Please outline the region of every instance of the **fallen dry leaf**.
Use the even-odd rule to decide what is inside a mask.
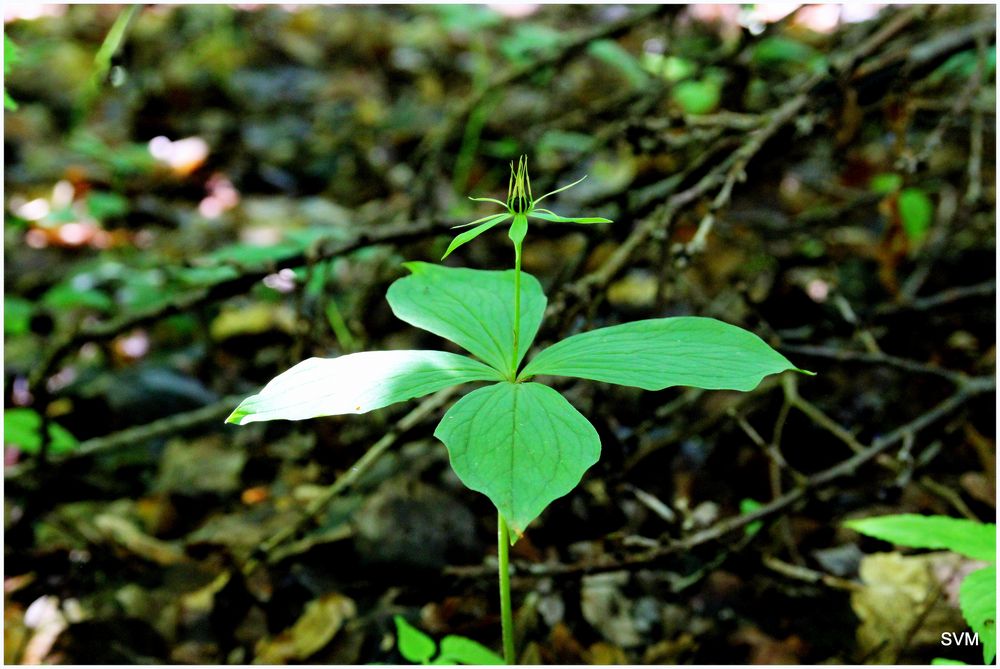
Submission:
[[[356,614],[355,603],[349,598],[337,593],[331,593],[308,603],[301,617],[293,625],[276,636],[263,639],[256,646],[254,664],[285,664],[293,660],[304,661],[328,644],[342,627],[345,622]]]

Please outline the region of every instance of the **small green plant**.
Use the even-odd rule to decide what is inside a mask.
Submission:
[[[397,632],[397,646],[400,653],[405,659],[415,664],[430,665],[452,665],[456,664],[473,665],[504,665],[503,659],[479,643],[465,637],[454,635],[447,635],[440,641],[440,646],[429,636],[407,622],[402,616],[396,615],[394,619]]]
[[[4,75],[5,79],[8,77],[12,68],[20,59],[20,53],[16,44],[4,33]],[[4,109],[8,111],[13,111],[19,109],[16,101],[9,95],[5,86],[3,90],[4,102]]]
[[[606,327],[571,336],[541,351],[524,367],[520,366],[540,326],[547,302],[538,279],[521,271],[522,246],[530,217],[558,223],[611,223],[603,217],[567,218],[536,206],[543,200],[580,182],[576,182],[534,200],[525,157],[512,166],[507,199],[471,198],[500,204],[506,211],[466,224],[474,227],[453,239],[444,256],[493,227],[512,218],[508,233],[514,247],[514,270],[485,271],[415,262],[405,263],[411,274],[392,283],[386,297],[397,318],[454,342],[478,359],[441,351],[406,350],[353,353],[332,359],[310,358],[276,377],[258,394],[245,399],[227,420],[238,424],[279,419],[297,420],[326,415],[363,413],[463,383],[489,382],[464,396],[446,412],[433,434],[446,445],[454,471],[466,486],[487,496],[498,509],[498,551],[504,655],[508,663],[515,662],[507,548],[552,501],[569,493],[599,457],[601,445],[597,430],[558,391],[534,380],[544,376],[573,377],[654,390],[677,386],[750,391],[767,375],[798,369],[753,333],[712,318],[680,317],[644,320]]]
[[[996,525],[942,516],[925,516],[913,514],[899,514],[846,521],[844,525],[860,533],[895,544],[915,548],[946,549],[970,558],[992,563],[965,576],[959,588],[959,601],[962,614],[982,645],[984,663],[991,663],[996,651]]]

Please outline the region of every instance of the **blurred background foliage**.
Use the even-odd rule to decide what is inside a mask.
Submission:
[[[773,498],[794,480],[752,436],[773,433],[793,471],[812,473],[846,458],[844,433],[866,441],[908,422],[946,397],[948,374],[992,375],[995,363],[995,11],[991,6],[594,6],[20,5],[5,8],[4,376],[6,660],[13,662],[397,662],[393,616],[403,614],[434,635],[463,634],[496,648],[499,628],[490,571],[462,576],[451,567],[492,563],[489,502],[459,486],[428,426],[399,406],[358,422],[337,419],[236,429],[220,424],[238,400],[305,356],[443,344],[392,319],[382,296],[405,260],[438,260],[454,226],[480,211],[466,196],[503,196],[509,160],[527,152],[538,192],[587,174],[582,185],[559,196],[557,211],[612,217],[613,227],[533,229],[523,266],[539,277],[559,312],[543,338],[628,319],[697,313],[750,327],[820,376],[798,389],[826,413],[790,413],[794,391],[776,382],[747,397],[676,390],[655,394],[567,385],[561,389],[599,425],[605,454],[578,491],[556,504],[515,549],[515,559],[537,566],[596,563],[669,542]],[[900,566],[869,570],[869,586],[893,590],[892,601],[853,599],[825,579],[856,579],[862,562],[857,536],[833,526],[845,515],[900,510],[993,518],[995,509],[992,397],[970,397],[948,421],[908,438],[895,470],[877,469],[772,524],[748,526],[745,544],[582,578],[526,577],[515,582],[524,662],[801,662],[926,661],[937,653],[935,633],[963,628],[947,596],[929,619],[891,630],[872,611],[911,617],[917,606],[891,588]],[[458,264],[493,269],[511,264],[502,230],[456,253]],[[370,446],[388,438],[392,448],[342,489],[338,481]],[[950,589],[951,580],[926,578],[911,598]],[[289,525],[298,532],[257,549]]]

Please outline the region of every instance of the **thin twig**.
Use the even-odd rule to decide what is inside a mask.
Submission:
[[[192,410],[175,414],[138,426],[129,428],[104,436],[83,441],[73,450],[58,456],[51,456],[47,464],[52,467],[61,466],[84,457],[96,455],[117,448],[141,443],[179,433],[223,419],[244,399],[245,395],[230,395],[212,404]],[[5,468],[3,477],[7,480],[16,479],[36,469],[32,460],[24,463]]]
[[[978,284],[950,288],[930,296],[914,299],[908,302],[893,304],[892,303],[880,305],[874,310],[874,314],[881,316],[896,313],[902,311],[926,311],[954,303],[958,301],[975,297],[983,297],[995,294],[996,290],[996,279],[991,279]]]
[[[455,386],[438,392],[424,400],[397,422],[396,427],[385,434],[360,458],[344,473],[312,499],[306,508],[296,521],[287,525],[261,543],[254,555],[241,566],[241,570],[245,576],[252,573],[282,545],[293,538],[309,525],[328,505],[339,494],[356,483],[372,466],[399,438],[446,404],[456,391]]]
[[[934,365],[882,353],[859,352],[822,346],[800,345],[785,344],[780,347],[782,351],[798,355],[835,360],[842,362],[854,362],[888,366],[919,374],[939,376],[953,383],[960,383],[967,377],[963,373],[938,367]]]
[[[40,364],[35,367],[29,377],[29,387],[36,388],[66,356],[84,343],[110,340],[126,331],[178,314],[188,313],[202,306],[243,294],[274,271],[273,264],[248,270],[240,275],[182,295],[168,302],[114,319],[86,326],[57,338],[49,347]],[[363,232],[350,240],[330,243],[316,254],[316,259],[320,260],[344,254],[371,245],[390,243],[400,243],[438,232],[439,228],[425,221],[411,224],[388,226],[371,230],[365,228]],[[280,262],[282,267],[297,267],[307,262],[309,255],[308,250]]]

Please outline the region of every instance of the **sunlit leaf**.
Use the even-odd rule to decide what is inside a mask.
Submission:
[[[494,381],[502,378],[496,371],[473,359],[447,352],[403,350],[355,353],[331,359],[309,358],[271,380],[260,393],[243,400],[226,421],[242,425],[252,422],[274,420],[300,420],[319,416],[364,413],[399,402],[429,394],[449,386],[475,381]]]

